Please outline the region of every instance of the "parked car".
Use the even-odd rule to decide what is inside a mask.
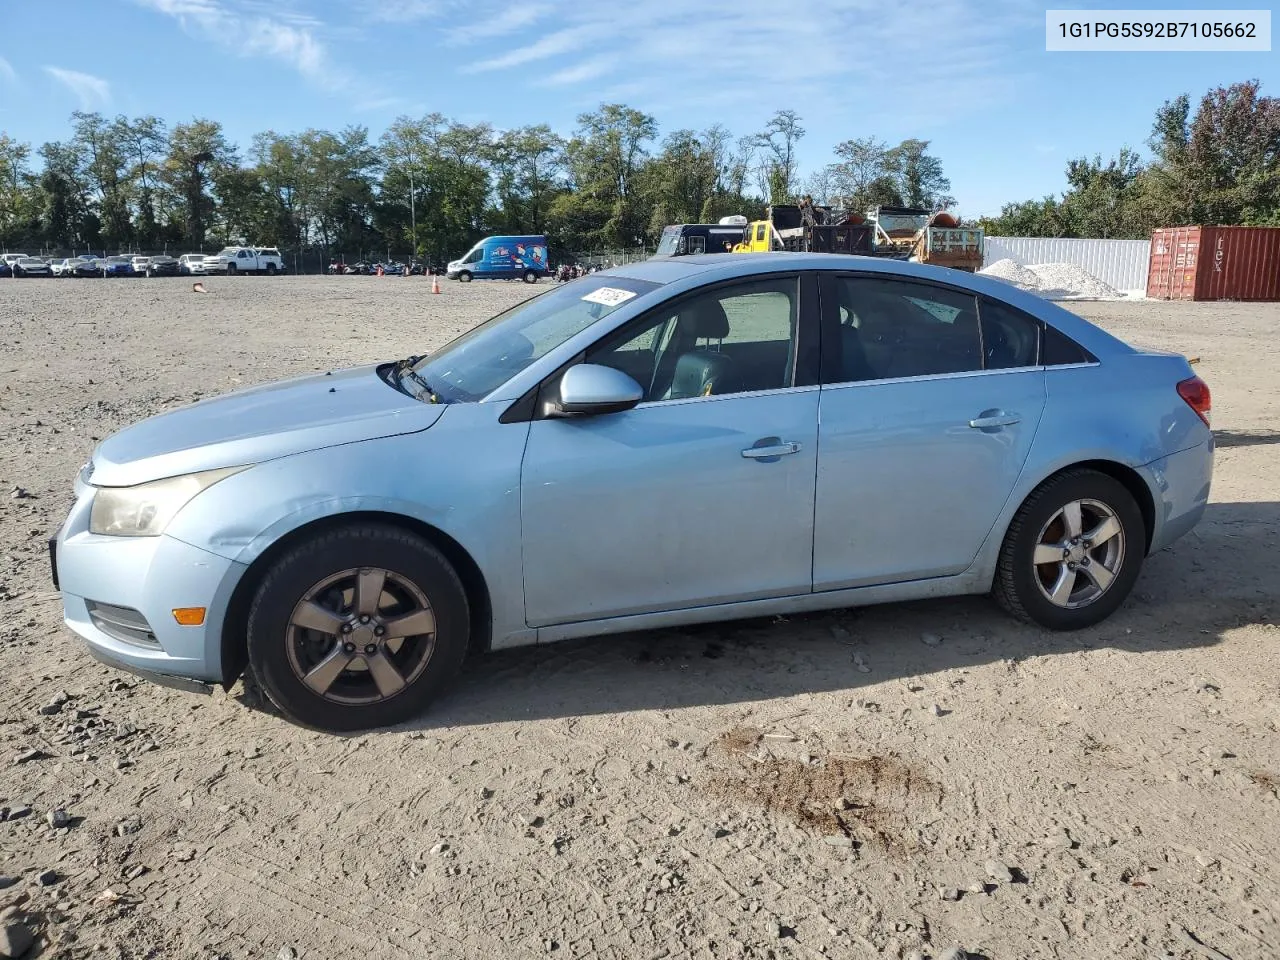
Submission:
[[[192,254],[184,254],[178,258],[179,268],[180,273],[186,275],[203,275],[206,273],[204,265],[205,254]]]
[[[147,265],[151,257],[143,255],[135,255],[131,257],[131,263],[134,275],[141,276],[145,274]]]
[[[100,259],[98,263],[103,277],[123,277],[134,276],[133,261],[132,256],[119,255]]]
[[[143,272],[146,277],[161,276],[177,276],[179,272],[179,261],[175,258],[165,255],[148,257],[143,265]]]
[[[467,283],[474,279],[510,279],[519,278],[529,283],[535,283],[542,277],[550,276],[546,236],[493,236],[482,239],[464,256],[447,264],[447,276]]]
[[[677,258],[593,273],[519,304],[428,355],[258,386],[148,419],[102,441],[76,482],[77,500],[49,548],[67,623],[101,659],[173,684],[232,683],[249,662],[272,701],[297,722],[336,731],[404,722],[450,685],[469,647],[495,648],[672,625],[950,595],[990,593],[1014,617],[1052,630],[1090,627],[1118,609],[1148,556],[1189,532],[1204,512],[1213,469],[1209,389],[1182,356],[1138,350],[1059,306],[993,279],[930,266],[841,255],[789,253]]]
[[[262,273],[273,275],[283,271],[283,263],[278,250],[270,249],[259,250],[248,247],[227,247],[217,254],[206,256],[203,262],[206,273]]]
[[[22,253],[8,253],[0,255],[0,259],[5,263],[11,267],[18,260],[29,257],[29,255]]]
[[[4,260],[0,260],[0,278],[8,278],[12,277],[12,269],[9,263]]]
[[[53,273],[50,264],[44,260],[33,257],[23,257],[16,260],[12,263],[13,276],[18,277],[53,277]]]
[[[91,257],[89,258],[78,258],[74,260],[71,269],[70,275],[76,277],[100,277],[104,275],[102,268],[102,261]]]
[[[72,258],[66,258],[50,262],[50,271],[54,277],[68,277],[73,275],[74,266],[80,261]]]

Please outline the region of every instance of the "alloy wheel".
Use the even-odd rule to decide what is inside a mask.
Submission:
[[[392,699],[415,680],[427,666],[435,649],[436,619],[429,600],[420,588],[399,574],[375,566],[344,570],[323,579],[307,590],[290,615],[286,639],[289,664],[296,677],[314,693],[338,704],[359,705]]]
[[[1032,560],[1036,582],[1044,596],[1056,606],[1066,609],[1078,609],[1092,604],[1109,590],[1125,559],[1125,530],[1115,510],[1096,498],[1069,501],[1049,519],[1037,537]]]

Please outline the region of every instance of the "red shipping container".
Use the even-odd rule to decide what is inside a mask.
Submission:
[[[1156,229],[1152,235],[1147,290],[1148,298],[1172,300],[1195,300],[1280,301],[1280,227],[1191,226]]]

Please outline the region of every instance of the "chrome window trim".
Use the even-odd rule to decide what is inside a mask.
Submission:
[[[734,399],[744,397],[759,397],[786,394],[797,394],[821,390],[821,386],[816,384],[793,387],[787,387],[713,395],[645,401],[638,404],[632,409],[636,410],[662,406],[678,405],[701,402]]]
[[[838,381],[833,383],[823,384],[823,389],[841,389],[875,385],[934,381],[1037,371],[1044,372],[1055,370],[1101,366],[1098,361],[1072,364],[1056,365],[1039,365],[983,370],[964,371],[941,374],[935,374],[906,377],[871,379],[855,381]]]

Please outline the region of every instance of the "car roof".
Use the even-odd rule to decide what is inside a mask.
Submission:
[[[952,269],[887,258],[825,253],[772,252],[768,253],[726,253],[650,259],[603,270],[601,274],[665,284],[691,280],[699,285],[771,273],[800,270],[828,272],[855,272],[943,284],[1003,302],[1049,323],[1094,352],[1133,352],[1132,347],[1076,314],[1035,294],[994,278]]]

